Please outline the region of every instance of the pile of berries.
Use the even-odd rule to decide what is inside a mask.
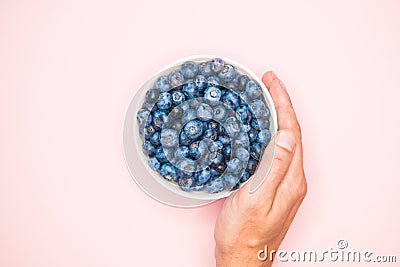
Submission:
[[[178,185],[183,191],[199,191],[204,190],[210,193],[214,193],[236,189],[254,174],[264,151],[271,138],[271,134],[269,130],[270,122],[270,112],[259,84],[238,71],[234,66],[227,64],[220,58],[216,58],[210,61],[196,62],[188,61],[170,71],[164,75],[157,78],[152,88],[147,91],[144,102],[137,115],[139,126],[140,135],[143,141],[143,151],[148,157],[149,166],[167,180]]]

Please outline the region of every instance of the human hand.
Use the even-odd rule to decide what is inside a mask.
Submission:
[[[253,177],[242,187],[229,196],[225,201],[216,223],[214,235],[216,243],[215,254],[217,267],[234,266],[272,266],[268,256],[266,261],[259,261],[257,252],[267,245],[269,251],[277,250],[294,218],[297,211],[306,194],[307,186],[303,166],[303,159],[300,127],[298,122],[288,94],[283,84],[273,72],[266,72],[261,79],[268,89],[274,102],[277,113],[279,130],[265,150],[261,163]],[[264,163],[269,155],[268,151],[272,151],[273,156],[272,167],[268,171],[268,166]],[[256,191],[252,190],[256,181],[263,181]]]

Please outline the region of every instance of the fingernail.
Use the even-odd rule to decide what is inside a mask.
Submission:
[[[271,75],[273,78],[274,79],[278,78],[274,71],[271,71]]]
[[[275,143],[280,146],[287,149],[292,152],[294,149],[296,140],[294,135],[292,132],[283,130],[282,132],[281,130],[276,138]]]

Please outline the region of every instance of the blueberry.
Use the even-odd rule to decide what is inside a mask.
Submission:
[[[221,97],[221,91],[218,87],[214,86],[211,86],[207,88],[204,93],[204,98],[209,101],[210,101],[210,104],[214,105],[218,104],[219,101]]]
[[[179,70],[175,70],[171,72],[168,77],[171,85],[174,87],[183,84],[184,80],[184,76],[182,74]]]
[[[234,158],[230,160],[227,165],[227,172],[234,173],[238,174],[237,173],[242,169],[242,163],[238,158]]]
[[[170,181],[172,180],[177,181],[177,175],[175,167],[170,163],[166,163],[162,165],[160,169],[160,175],[163,176],[166,180]]]
[[[192,142],[191,138],[190,138],[186,135],[185,131],[182,130],[180,133],[179,138],[179,143],[182,145],[186,146],[190,145],[191,141]]]
[[[190,188],[192,189],[190,190],[196,191],[200,191],[204,189],[205,187],[205,185],[203,184],[196,184]]]
[[[201,136],[203,132],[203,127],[201,122],[197,120],[191,120],[184,126],[183,130],[188,137],[192,139],[195,139]]]
[[[220,192],[224,190],[224,187],[223,182],[221,178],[217,178],[206,185],[206,188],[207,192],[212,193],[216,193]]]
[[[241,183],[243,183],[247,181],[250,177],[250,176],[247,170],[245,170],[242,174],[240,180]]]
[[[260,117],[256,120],[258,120],[258,122],[260,129],[269,129],[270,125],[270,122],[268,117],[262,116],[264,117]]]
[[[218,123],[215,121],[211,121],[209,122],[208,123],[208,128],[216,130],[218,129]]]
[[[193,160],[191,159],[185,158],[178,161],[178,162],[176,166],[178,169],[185,173],[185,174],[190,176],[195,170],[195,164]]]
[[[231,156],[231,146],[229,145],[227,145],[223,147],[222,152],[224,159],[229,159]]]
[[[233,188],[238,182],[240,178],[230,173],[229,173],[225,175],[224,174],[223,179],[224,187],[229,190]]]
[[[150,138],[150,141],[152,145],[158,146],[160,143],[160,136],[161,136],[160,132],[156,131],[158,132],[153,133]]]
[[[160,163],[157,159],[156,157],[150,157],[148,161],[149,165],[152,169],[157,171],[160,167]]]
[[[224,117],[225,118],[227,111],[226,113],[226,109],[224,105],[218,105],[213,108],[213,118],[217,121],[223,121]]]
[[[254,160],[256,159],[250,158],[247,163],[247,165],[246,169],[248,172],[250,176],[254,174],[256,170],[258,165],[258,161]]]
[[[177,106],[172,109],[168,115],[169,116],[171,116],[171,118],[178,119],[180,120],[181,119],[183,115],[183,111],[181,107],[179,106]],[[175,121],[174,122],[175,124]]]
[[[156,129],[151,125],[147,126],[144,129],[144,135],[146,140],[149,140],[153,133],[156,132]]]
[[[258,142],[259,142],[264,146],[266,146],[269,142],[271,138],[271,134],[269,130],[267,129],[263,129],[265,130],[261,130],[258,135],[258,140],[257,138]]]
[[[194,176],[197,181],[198,184],[203,184],[207,182],[211,177],[211,171],[210,167],[207,166],[201,170],[197,171]]]
[[[239,103],[238,94],[231,90],[228,90],[224,95],[222,98],[222,102],[226,104],[229,108],[234,109],[236,109],[238,107]]]
[[[258,118],[253,118],[251,121],[251,127],[255,130],[259,130],[257,131],[261,130],[259,123],[257,119]]]
[[[236,109],[236,115],[239,120],[243,123],[245,124],[249,124],[251,122],[252,116],[250,109],[247,107],[249,106],[241,105]]]
[[[158,101],[157,102],[157,107],[161,109],[169,109],[172,105],[172,97],[170,93],[166,93],[166,92],[161,94]]]
[[[212,119],[213,115],[213,111],[212,107],[207,104],[201,102],[197,108],[197,116],[200,120],[204,121],[208,121],[208,120]]]
[[[218,135],[215,129],[213,129],[209,128],[205,130],[203,136],[211,141],[215,141],[218,137]]]
[[[199,71],[202,75],[207,76],[211,75],[212,73],[212,66],[211,62],[207,61],[208,62],[204,62],[200,63],[199,67]]]
[[[146,94],[145,98],[148,103],[152,103],[152,104],[156,102],[158,100],[160,93],[160,91],[156,89],[150,89],[150,90],[146,92]]]
[[[227,130],[229,134],[230,135],[234,135],[239,132],[241,131],[240,126],[236,118],[234,117],[229,117],[225,120],[224,125],[224,126]]]
[[[177,146],[178,144],[178,134],[176,130],[170,129],[164,129],[161,131],[160,142],[162,145],[163,146],[167,148],[172,148]]]
[[[165,76],[162,76],[157,79],[155,84],[156,88],[162,92],[167,92],[170,88],[171,87],[169,79]]]
[[[187,122],[192,120],[196,118],[197,116],[196,111],[192,109],[190,109],[185,112],[184,113],[181,120],[182,120],[183,123],[187,123]]]
[[[215,166],[222,163],[223,157],[221,153],[217,152],[211,152],[209,155],[209,160],[210,164],[215,165]]]
[[[189,156],[194,160],[198,160],[201,156],[206,154],[207,150],[208,150],[206,145],[204,142],[198,141],[194,141],[189,147]]]
[[[246,133],[250,131],[252,129],[250,123],[244,123],[243,126],[243,131],[247,132]]]
[[[216,85],[220,85],[220,83],[219,79],[215,76],[210,76],[207,78],[208,84],[208,86]]]
[[[192,177],[179,177],[178,183],[181,189],[185,191],[190,191],[192,187],[192,186],[196,185],[194,183],[194,178]]]
[[[233,146],[234,147],[236,148],[241,147],[245,147],[245,148],[249,145],[249,141],[248,138],[247,133],[241,132],[234,137]]]
[[[253,158],[257,160],[260,160],[262,152],[261,144],[257,142],[255,142],[251,144],[250,149],[250,156]]]
[[[188,82],[183,85],[182,91],[188,100],[189,99],[195,98],[199,96],[199,90],[195,83],[193,82]]]
[[[142,109],[138,112],[137,117],[137,118],[141,126],[146,126],[150,125],[150,124],[152,120],[152,116],[150,112],[151,111],[149,111],[145,109]]]
[[[250,128],[250,132],[249,130],[247,134],[248,136],[249,142],[251,143],[256,142],[256,141],[258,137],[258,132],[260,132],[255,129],[253,127],[251,130]]]
[[[210,153],[211,152],[221,152],[223,148],[223,144],[222,142],[217,140],[218,141],[211,142],[209,146]]]
[[[198,68],[195,62],[189,61],[187,61],[183,63],[181,67],[181,71],[182,75],[186,78],[194,78],[194,77],[197,73],[198,72]]]
[[[185,96],[182,92],[178,91],[175,91],[171,93],[172,98],[172,102],[174,105],[178,105],[182,104],[185,100]]]
[[[220,58],[214,58],[212,61],[212,63],[211,68],[213,72],[217,73],[224,69],[224,61]]]
[[[236,70],[235,69],[232,65],[226,64],[221,72],[219,73],[218,77],[225,82],[228,82],[234,79],[236,74]]]
[[[249,78],[246,76],[248,75],[241,75],[238,79],[238,85],[240,90],[245,90],[246,86],[247,82],[248,84]]]
[[[155,156],[160,163],[164,163],[168,162],[167,156],[165,154],[164,150],[162,146],[159,146],[155,148]]]
[[[194,81],[195,84],[198,90],[201,91],[207,86],[208,82],[207,83],[207,78],[205,76],[201,75],[197,75]]]
[[[155,110],[153,114],[153,118],[152,123],[156,130],[161,130],[163,126],[165,121],[166,121],[168,116],[166,111],[164,110]]]
[[[253,101],[249,104],[251,110],[256,117],[259,118],[262,116],[267,117],[268,119],[269,115],[269,109],[267,109],[263,101],[258,99],[257,99]]]
[[[154,155],[155,151],[155,147],[153,145],[150,141],[145,141],[142,146],[143,150],[143,151],[146,155],[150,156]]]
[[[187,158],[189,155],[189,148],[186,146],[180,146],[175,150],[174,155],[174,157],[178,159]]]
[[[244,147],[240,147],[235,150],[236,157],[240,160],[244,162],[248,161],[250,155],[248,151],[248,149],[247,151]]]
[[[260,85],[256,82],[252,80],[250,80],[246,85],[246,90],[245,88],[248,97],[251,99],[253,99],[259,97],[261,94],[261,89]]]
[[[230,143],[230,137],[227,135],[219,135],[218,138],[219,142],[220,140],[224,146],[227,145],[231,144]]]

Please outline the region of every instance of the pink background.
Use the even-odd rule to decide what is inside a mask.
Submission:
[[[147,1],[21,1],[1,0],[0,7],[0,267],[51,266],[213,266],[213,227],[222,202],[193,210],[171,208],[158,203],[141,192],[131,178],[125,165],[122,149],[122,130],[125,111],[135,92],[148,77],[173,60],[193,54],[217,54],[237,60],[260,75],[271,68],[286,82],[304,132],[305,164],[309,192],[282,246],[286,250],[323,249],[336,248],[337,239],[347,239],[350,249],[370,249],[379,254],[395,254],[400,262],[399,203],[400,91],[400,3],[396,1],[278,1],[183,1]],[[292,264],[280,263],[275,266],[288,266]]]

